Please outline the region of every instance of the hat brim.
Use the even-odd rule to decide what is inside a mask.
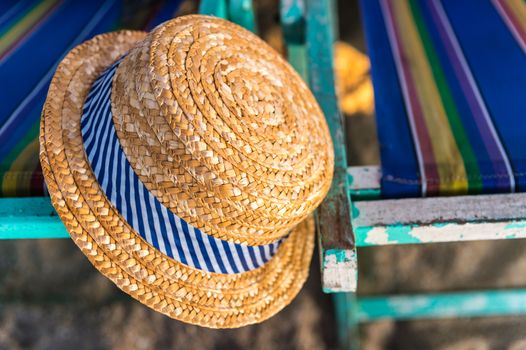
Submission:
[[[102,72],[147,35],[143,32],[122,31],[100,35],[74,48],[59,65],[51,83],[42,115],[40,134],[40,160],[53,205],[74,241],[97,269],[116,284],[119,288],[147,306],[170,317],[193,324],[215,328],[232,328],[260,322],[272,316],[292,301],[306,280],[314,246],[314,219],[309,218],[294,228],[270,261],[260,268],[245,273],[231,274],[210,273],[187,266],[164,255],[141,238],[113,207],[97,182],[86,156],[81,135],[80,122],[84,102],[91,85]]]

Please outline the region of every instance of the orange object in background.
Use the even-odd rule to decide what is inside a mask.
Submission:
[[[334,65],[336,81],[336,86],[341,110],[348,115],[359,113],[370,115],[374,114],[374,100],[372,84],[370,76],[370,63],[368,57],[347,43],[337,41],[334,47]]]

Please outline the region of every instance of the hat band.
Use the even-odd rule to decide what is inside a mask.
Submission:
[[[121,59],[109,68],[94,82],[84,103],[81,121],[81,128],[85,151],[96,178],[102,190],[115,208],[134,230],[151,245],[169,257],[191,267],[210,272],[229,274],[249,271],[262,266],[274,255],[283,239],[268,245],[250,246],[225,241],[204,233],[176,215],[162,204],[146,187],[135,173],[122,148],[116,132],[111,109],[111,99],[112,81]]]

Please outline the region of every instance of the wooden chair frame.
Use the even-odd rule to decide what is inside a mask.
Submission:
[[[290,62],[309,84],[327,119],[334,144],[335,156],[334,178],[329,194],[316,213],[322,273],[322,287],[325,292],[334,293],[342,347],[358,348],[356,332],[358,323],[386,319],[406,319],[526,314],[526,289],[457,292],[434,294],[382,296],[356,296],[358,263],[357,247],[403,244],[419,244],[481,240],[515,239],[526,237],[526,193],[389,200],[380,199],[380,171],[378,167],[347,167],[346,146],[342,116],[338,106],[334,82],[332,43],[336,36],[335,24],[337,20],[334,0],[281,0],[280,5],[280,17]],[[0,198],[0,239],[65,238],[69,236],[47,197],[29,198]],[[198,12],[229,19],[251,30],[257,31],[251,0],[202,0]]]

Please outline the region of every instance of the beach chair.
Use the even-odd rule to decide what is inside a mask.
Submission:
[[[348,169],[348,190],[352,200],[350,215],[352,222],[352,235],[339,236],[329,231],[321,232],[334,238],[321,240],[324,291],[329,292],[356,292],[356,248],[387,245],[517,239],[526,237],[526,203],[525,184],[526,157],[524,133],[526,126],[523,116],[526,106],[520,94],[526,82],[526,3],[503,0],[462,2],[445,0],[421,1],[362,0],[360,4],[371,64],[375,98],[376,121],[380,146],[381,167],[353,167]],[[384,319],[399,320],[488,316],[521,315],[526,313],[526,289],[502,289],[407,295],[363,296],[352,293],[336,293],[335,298],[342,348],[358,348],[357,324]],[[336,227],[329,217],[319,223],[323,227]]]
[[[316,212],[322,272],[322,286],[325,292],[334,293],[342,347],[357,347],[357,324],[386,318],[403,319],[526,314],[526,289],[367,297],[356,295],[358,262],[357,247],[521,238],[526,237],[526,194],[517,193],[524,189],[526,171],[520,157],[526,138],[516,139],[526,129],[520,120],[516,120],[516,129],[505,134],[494,119],[484,117],[480,123],[469,117],[469,112],[484,110],[473,87],[475,71],[458,70],[447,62],[456,57],[462,67],[473,60],[459,55],[459,40],[469,42],[481,34],[468,31],[456,39],[454,27],[448,20],[457,22],[468,4],[454,1],[398,1],[392,10],[393,1],[365,0],[361,3],[371,60],[382,161],[381,167],[347,168],[346,143],[342,119],[337,102],[332,65],[333,42],[337,36],[335,2],[331,0],[281,1],[281,21],[290,62],[309,84],[327,119],[335,147],[335,169],[333,183],[327,198]],[[50,238],[69,237],[46,197],[25,198],[4,198],[0,200],[0,238]],[[498,23],[499,33],[507,36],[507,47],[487,45],[502,49],[492,51],[500,67],[513,67],[524,60],[523,29],[514,14],[525,14],[524,6],[503,0],[486,1],[480,13]],[[233,20],[255,31],[256,27],[251,1],[205,1],[200,3],[200,12]],[[398,79],[408,74],[407,68],[413,61],[398,43],[413,45],[422,33],[428,33],[427,41],[411,47],[410,53],[419,52],[427,60],[419,60],[411,79],[424,79],[418,86],[428,95],[417,101],[412,100],[414,88]],[[439,133],[439,142],[419,132],[429,119],[415,119],[416,107],[424,102],[427,111],[440,112],[441,123],[431,125],[431,131]],[[497,82],[513,83],[510,76],[492,76],[487,68],[484,77],[477,77],[477,84]],[[516,98],[500,106],[523,111],[524,103]],[[494,137],[492,142],[474,136],[477,132]],[[450,88],[450,96],[437,89],[438,83]],[[427,25],[432,20],[442,24],[442,30]],[[461,74],[467,84],[463,85],[453,78]],[[524,72],[513,72],[520,83]],[[406,28],[396,30],[401,17]],[[433,44],[437,42],[440,49],[433,56]],[[434,12],[429,6],[446,6]],[[486,40],[498,40],[500,36],[490,35]],[[496,113],[494,107],[486,107],[486,112]],[[408,35],[402,39],[395,33]],[[435,98],[428,102],[429,93]],[[476,153],[478,147],[486,152]],[[422,11],[422,17],[413,17]],[[480,48],[476,45],[468,50]]]

